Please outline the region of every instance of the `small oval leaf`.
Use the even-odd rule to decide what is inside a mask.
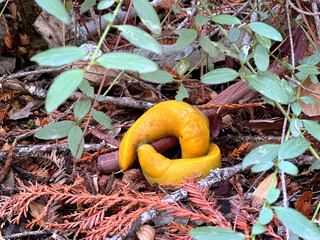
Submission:
[[[263,207],[259,214],[259,221],[262,225],[266,225],[266,224],[270,223],[273,218],[273,212],[271,208],[267,207]]]
[[[320,124],[316,122],[309,120],[303,120],[303,123],[308,132],[315,138],[320,141]]]
[[[290,139],[284,142],[280,145],[278,153],[278,157],[281,159],[288,159],[293,158],[299,156],[305,152],[310,146],[310,144],[307,140],[299,138],[293,138],[295,139]]]
[[[98,6],[98,10],[102,10],[106,9],[110,7],[114,4],[115,1],[113,0],[103,0],[99,2]]]
[[[137,55],[133,54],[116,52],[117,53],[108,53],[103,55],[99,58],[97,60],[98,63],[102,66],[108,69],[116,69],[127,70],[136,71],[140,73],[142,73],[153,72],[157,70],[157,64],[150,60],[144,57]]]
[[[133,6],[144,25],[153,33],[157,35],[159,35],[161,32],[161,28],[160,21],[158,15],[153,7],[148,0],[133,0]]]
[[[80,8],[80,12],[82,13],[89,10],[91,8],[96,4],[96,0],[85,0],[81,6]]]
[[[302,108],[300,104],[297,102],[295,102],[291,104],[291,108],[293,112],[296,116],[299,116],[301,112]]]
[[[187,89],[182,85],[180,85],[177,93],[175,97],[176,102],[177,101],[181,101],[185,98],[188,98],[189,95]]]
[[[181,30],[177,30],[174,32],[180,35],[177,41],[174,46],[174,50],[177,51],[178,51],[182,50],[188,46],[195,40],[197,36],[197,32],[195,30],[191,29],[179,29]]]
[[[217,57],[218,53],[214,44],[208,37],[201,34],[200,33],[199,42],[200,46],[202,47],[204,51],[206,51],[209,55],[209,56],[213,58]]]
[[[114,130],[114,128],[111,124],[112,121],[109,116],[104,113],[100,111],[93,111],[92,116],[98,123],[102,125],[108,129]]]
[[[276,29],[271,26],[261,22],[251,22],[253,23],[249,23],[248,26],[250,28],[255,32],[259,34],[264,37],[277,41],[283,41],[283,37],[281,35]]]
[[[63,121],[49,124],[38,130],[34,136],[37,138],[47,140],[57,139],[62,138],[68,136],[68,134],[71,128],[75,126],[76,124],[75,122],[67,120],[65,120]]]
[[[66,71],[59,75],[51,85],[48,91],[45,103],[45,108],[47,112],[51,112],[59,106],[67,99],[83,80],[84,70],[74,69],[72,70]]]
[[[144,80],[149,81],[154,83],[158,83],[162,84],[172,82],[173,78],[172,75],[165,71],[159,70],[158,70],[154,72],[140,74],[140,77]]]
[[[262,161],[262,162],[255,164],[251,169],[252,172],[260,172],[265,171],[271,169],[274,165],[274,163],[269,161]]]
[[[272,188],[268,191],[266,199],[267,203],[272,204],[275,202],[276,202],[280,195],[280,190],[276,188]]]
[[[141,48],[144,49],[149,50],[160,55],[162,55],[163,52],[162,47],[155,39],[146,32],[134,26],[128,25],[120,25],[122,26],[118,26],[118,29],[122,31],[122,36],[136,46]]]
[[[284,226],[298,236],[304,239],[309,240],[320,239],[320,230],[318,229],[318,225],[313,223],[304,216],[299,212],[291,208],[279,207],[274,207],[274,210],[277,215],[277,216]]]
[[[67,64],[72,63],[82,58],[87,55],[86,51],[77,47],[71,46],[67,46],[69,47],[61,47],[47,50],[40,53],[32,57],[31,60],[39,63],[39,65],[46,66],[61,66]]]
[[[49,0],[51,1],[45,0],[35,0],[35,1],[41,8],[61,21],[66,24],[69,24],[70,22],[70,18],[66,10],[60,0]]]
[[[241,22],[237,17],[229,15],[221,14],[220,15],[216,15],[212,17],[212,20],[217,23],[225,25],[240,24],[241,24]]]
[[[297,175],[298,173],[298,169],[293,163],[286,161],[281,161],[278,166],[281,171],[287,174],[292,175]]]
[[[254,225],[253,224],[252,230],[252,234],[257,235],[261,234],[267,231],[267,228],[258,222]]]
[[[200,27],[209,22],[210,20],[210,18],[206,16],[201,14],[197,14],[195,20],[196,25],[199,27]]]
[[[190,235],[196,240],[210,240],[214,239],[225,240],[244,240],[246,236],[244,234],[240,233],[236,233],[229,229],[224,228],[212,227],[199,227],[189,231],[189,235]]]
[[[318,104],[318,103],[314,98],[306,96],[302,96],[301,98],[300,96],[300,100],[307,104],[311,104],[315,106],[319,105]]]
[[[208,84],[218,84],[228,82],[232,80],[233,80],[239,76],[238,72],[235,71],[235,70],[228,68],[220,68],[211,71],[204,75],[203,74],[202,81],[203,83]]]
[[[244,169],[252,165],[254,165],[264,161],[268,162],[272,162],[277,156],[278,155],[278,151],[279,145],[271,144],[267,144],[258,147],[253,150],[243,159],[242,168]]]
[[[267,49],[261,45],[259,45],[255,48],[254,53],[254,60],[256,65],[260,71],[266,71],[268,69],[269,63],[269,55]]]
[[[68,136],[68,146],[73,156],[77,159],[81,158],[83,152],[84,146],[84,139],[80,142],[82,135],[83,134],[81,129],[80,127],[76,125],[70,129]],[[79,145],[80,143],[80,147]]]
[[[247,82],[250,88],[251,88],[259,92],[266,97],[283,104],[287,104],[292,101],[295,97],[290,86],[281,80],[280,79],[276,79],[265,76],[254,75],[250,75],[248,76],[247,77]]]
[[[89,99],[84,99],[80,101],[76,104],[76,105],[74,109],[74,114],[76,121],[80,121],[89,113],[91,106],[91,100]]]

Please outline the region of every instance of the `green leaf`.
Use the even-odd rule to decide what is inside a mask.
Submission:
[[[259,45],[255,48],[254,53],[254,60],[256,65],[260,71],[266,71],[268,69],[269,63],[269,55],[267,49],[261,45]]]
[[[102,0],[98,5],[98,10],[102,10],[106,9],[110,7],[114,4],[115,1],[113,0]]]
[[[35,0],[35,1],[41,8],[61,21],[66,24],[69,24],[70,22],[70,18],[66,10],[60,0],[49,0],[51,1],[45,0]]]
[[[259,223],[258,221],[254,226],[253,224],[252,230],[252,234],[257,235],[261,234],[267,231],[267,228]]]
[[[229,15],[221,14],[220,15],[216,15],[211,18],[215,23],[226,25],[239,24],[241,24],[241,22],[237,17]]]
[[[283,39],[281,35],[276,29],[271,26],[261,22],[251,22],[253,23],[249,23],[248,26],[250,28],[255,32],[259,34],[264,37],[277,41],[283,41]]]
[[[243,159],[242,168],[244,169],[252,165],[254,165],[263,162],[271,162],[277,157],[279,145],[271,144],[267,144],[258,147],[253,150]]]
[[[39,63],[39,65],[46,66],[60,66],[71,63],[83,58],[83,57],[87,55],[87,53],[83,50],[77,47],[71,46],[67,47],[61,47],[47,50],[40,53],[32,57],[31,60]]]
[[[91,8],[96,4],[96,0],[85,0],[81,6],[80,11],[82,13],[87,11]]]
[[[308,132],[315,138],[320,141],[320,124],[316,122],[309,120],[303,120],[303,123]]]
[[[209,55],[210,57],[214,58],[218,56],[218,53],[214,44],[208,37],[201,34],[200,33],[199,42],[200,46],[202,47],[204,51],[206,51]]]
[[[241,34],[241,31],[237,28],[234,27],[230,29],[228,33],[228,37],[229,41],[234,42],[236,42],[239,38]]]
[[[318,225],[313,223],[304,216],[299,212],[295,210],[290,208],[280,207],[274,207],[274,210],[278,217],[285,227],[289,229],[292,232],[302,238],[307,240],[311,240],[320,239],[320,230],[318,229]]]
[[[144,25],[153,33],[157,35],[159,35],[161,32],[161,28],[160,21],[158,15],[153,7],[148,0],[133,0],[133,6]]]
[[[187,57],[184,57],[180,58],[180,59],[177,65],[177,71],[180,76],[181,76],[188,70],[190,65],[189,58]]]
[[[66,71],[59,75],[51,85],[48,91],[45,103],[45,108],[47,112],[51,112],[61,105],[64,101],[68,99],[68,98],[83,80],[84,70],[74,69]]]
[[[310,168],[311,171],[320,169],[320,162],[317,160],[315,160],[312,164]]]
[[[195,22],[198,27],[200,27],[209,22],[210,20],[210,18],[206,16],[201,14],[197,14],[196,19],[195,17]]]
[[[299,66],[295,68],[298,70],[308,75],[311,74],[316,74],[316,75],[320,73],[318,70],[318,67],[314,65],[302,64],[303,65],[299,65]]]
[[[103,18],[108,22],[112,22],[112,24],[115,18],[115,16],[113,14],[109,13],[105,15],[103,15]]]
[[[271,169],[274,165],[274,163],[269,161],[262,161],[262,162],[255,164],[251,169],[252,172],[260,172],[265,171]]]
[[[104,113],[100,111],[93,111],[92,116],[97,122],[107,128],[107,129],[114,130],[114,128],[111,124],[112,121],[109,116]]]
[[[91,100],[89,99],[84,99],[80,101],[76,104],[76,105],[74,109],[74,115],[77,122],[81,121],[89,112],[91,107]]]
[[[298,119],[293,119],[290,124],[290,128],[291,132],[294,137],[298,137],[301,133],[300,128],[304,127],[303,126],[302,122]]]
[[[183,13],[182,9],[178,6],[175,4],[174,3],[171,7],[175,14],[179,14],[179,15]]]
[[[249,86],[250,87],[255,90],[259,92],[266,97],[283,104],[287,104],[292,101],[295,97],[290,86],[280,80],[267,77],[267,76],[251,75],[247,76],[247,82]]]
[[[159,42],[158,42],[151,36],[146,32],[134,26],[130,25],[120,25],[122,26],[118,26],[118,29],[122,31],[122,36],[136,46],[141,48],[144,49],[149,50],[160,55],[162,55],[163,51],[162,47]]]
[[[232,80],[233,80],[239,76],[238,72],[235,71],[235,70],[228,68],[220,68],[209,72],[202,77],[202,82],[206,84],[218,84],[228,82]]]
[[[172,75],[165,71],[159,70],[158,70],[154,72],[140,74],[140,77],[144,80],[149,81],[155,83],[160,83],[162,84],[172,82],[173,78]]]
[[[268,38],[264,37],[260,35],[256,35],[257,41],[257,42],[263,46],[267,49],[270,49],[271,45],[271,40]]]
[[[76,124],[75,122],[67,120],[65,120],[63,121],[54,123],[47,125],[42,128],[38,130],[34,136],[37,138],[47,140],[57,139],[62,138],[68,136],[68,134],[71,128],[75,126]]]
[[[295,102],[291,104],[291,108],[293,112],[296,116],[299,116],[301,112],[302,108],[300,104],[297,102]]]
[[[197,36],[197,32],[195,30],[191,29],[179,29],[181,30],[176,30],[175,33],[180,35],[177,41],[174,46],[174,50],[177,51],[178,51],[182,50],[188,46],[195,40]]]
[[[273,212],[271,208],[267,207],[263,207],[259,214],[259,221],[262,225],[266,225],[266,224],[270,223],[273,218]]]
[[[69,131],[68,138],[68,146],[73,156],[77,159],[81,158],[83,152],[84,146],[84,139],[82,139],[81,144],[80,142],[82,135],[83,134],[81,129],[79,126],[75,126]],[[79,145],[79,143],[80,144],[80,148]],[[79,148],[79,150],[77,149]],[[77,156],[76,154],[77,152]],[[78,150],[78,153],[77,151]]]
[[[278,157],[281,159],[288,159],[293,158],[299,156],[307,150],[310,146],[310,144],[307,140],[299,138],[293,138],[295,139],[290,139],[284,142],[280,145],[278,153]]]
[[[187,97],[189,96],[187,91],[185,87],[182,85],[180,85],[177,93],[175,97],[176,102],[177,101],[181,101],[185,98],[189,98]]]
[[[302,64],[317,65],[320,61],[320,53],[317,49],[316,51],[314,51],[312,55],[304,58],[301,60],[299,60],[299,63]]]
[[[234,233],[232,230],[223,228],[213,227],[199,227],[189,231],[189,235],[195,239],[196,240],[210,240],[214,239],[225,240],[243,240],[245,239],[245,235],[241,233]]]
[[[292,175],[297,175],[299,171],[298,172],[298,168],[292,163],[287,161],[281,161],[278,166],[281,171],[287,174]]]
[[[272,204],[275,202],[276,202],[280,195],[280,190],[276,188],[270,188],[267,194],[267,195],[266,199],[267,203]]]
[[[318,104],[318,103],[314,98],[306,96],[302,96],[304,97],[300,97],[300,100],[307,104],[311,104],[315,106],[319,105]]]
[[[133,54],[116,52],[117,53],[108,53],[103,55],[99,58],[97,60],[98,63],[102,66],[108,69],[116,69],[127,70],[136,71],[140,73],[143,73],[152,72],[156,71],[158,67],[157,66],[154,62],[144,57],[137,55]]]
[[[84,78],[78,87],[79,89],[89,97],[93,97],[94,95],[94,89],[86,79],[85,80]]]

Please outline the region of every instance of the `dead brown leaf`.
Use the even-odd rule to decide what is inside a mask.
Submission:
[[[273,176],[273,174],[271,174],[265,178],[259,185],[253,193],[252,196],[252,206],[257,208],[261,208],[265,200],[270,187]],[[276,187],[277,185],[277,177],[273,184],[273,187]]]
[[[303,102],[300,99],[299,103],[301,104],[302,108],[302,112],[311,117],[320,115],[320,96],[318,95],[313,94],[303,89],[301,89],[301,97],[304,96],[312,97],[313,98],[317,101],[318,105],[316,106],[315,106],[311,104],[307,104]],[[320,84],[316,84],[312,83],[310,79],[308,78],[303,85],[305,87],[320,94]]]

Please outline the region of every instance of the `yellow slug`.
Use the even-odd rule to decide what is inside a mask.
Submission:
[[[119,149],[119,164],[121,169],[125,170],[131,166],[135,160],[136,156],[136,150],[139,144],[144,142],[147,138],[148,143],[165,136],[176,136],[179,140],[182,154],[182,158],[191,158],[203,156],[208,153],[210,136],[208,120],[198,109],[184,102],[178,102],[174,100],[161,102],[148,110],[131,126],[122,139]]]
[[[141,167],[144,175],[150,184],[157,183],[157,184],[166,183],[180,183],[181,180],[183,180],[183,176],[189,176],[191,177],[193,173],[197,173],[203,172],[203,177],[207,176],[211,169],[221,167],[221,160],[220,151],[217,145],[213,144],[210,145],[208,153],[206,156],[194,158],[186,158],[176,159],[172,160],[165,157],[156,151],[151,145],[147,144],[142,144],[138,149],[138,156]]]

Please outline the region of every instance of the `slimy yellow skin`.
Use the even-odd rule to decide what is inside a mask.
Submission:
[[[221,167],[221,159],[220,150],[217,145],[213,144],[210,145],[208,153],[206,156],[195,158],[188,158],[176,159],[172,160],[165,157],[157,152],[151,145],[147,144],[142,144],[138,149],[138,156],[141,167],[143,171],[144,175],[150,184],[157,183],[157,184],[166,183],[175,183],[179,184],[182,179],[183,181],[183,176],[189,176],[191,177],[193,173],[199,174],[200,172],[204,173],[202,177],[206,177],[210,173],[210,169],[213,169]]]
[[[184,102],[178,102],[174,100],[161,102],[148,110],[131,126],[122,139],[119,149],[119,164],[121,169],[124,170],[128,169],[133,163],[136,157],[136,149],[139,143],[143,143],[147,138],[147,144],[159,138],[167,136],[176,136],[179,140],[182,153],[182,158],[191,158],[204,156],[208,152],[210,136],[208,120],[198,109]]]

